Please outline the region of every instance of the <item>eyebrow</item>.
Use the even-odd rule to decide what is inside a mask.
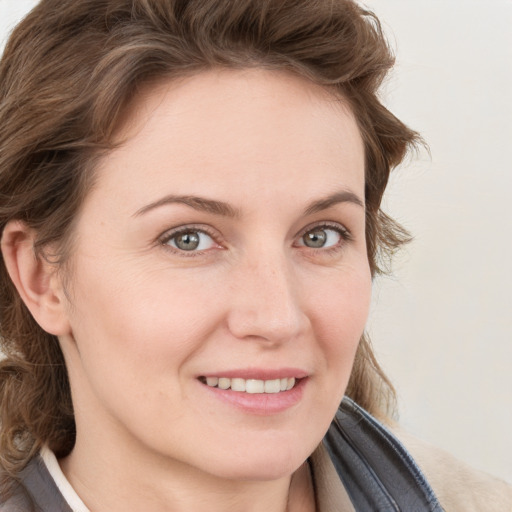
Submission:
[[[168,195],[152,203],[143,207],[135,212],[134,216],[136,217],[144,214],[152,210],[168,204],[183,204],[196,210],[223,216],[235,218],[240,217],[240,212],[227,203],[201,197],[186,195]]]
[[[305,210],[305,215],[310,215],[327,209],[337,204],[347,202],[355,204],[363,208],[365,207],[363,202],[357,195],[352,192],[344,190],[334,193],[323,199],[318,200],[311,203]]]
[[[232,218],[239,218],[241,215],[239,210],[224,202],[196,196],[184,195],[168,195],[160,199],[141,208],[135,212],[134,217],[140,216],[150,211],[165,205],[172,204],[183,204],[196,210]],[[307,216],[327,209],[337,204],[347,202],[352,203],[364,208],[364,204],[360,198],[355,194],[349,191],[341,191],[332,194],[325,198],[315,201],[308,205],[304,211]]]

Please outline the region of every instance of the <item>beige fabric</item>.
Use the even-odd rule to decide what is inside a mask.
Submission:
[[[446,512],[512,512],[512,486],[506,482],[474,469],[442,450],[417,439],[398,426],[392,426],[392,431],[405,446],[417,463],[429,482]]]
[[[310,457],[310,464],[315,492],[316,508],[316,512],[356,512],[345,489],[339,478],[332,462],[324,446],[320,445]]]

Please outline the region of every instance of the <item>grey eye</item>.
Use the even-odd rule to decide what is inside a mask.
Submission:
[[[315,248],[319,248],[323,247],[327,239],[327,235],[324,229],[316,229],[303,235],[304,245],[308,247]]]
[[[318,227],[307,232],[302,236],[300,245],[303,245],[310,248],[323,248],[335,246],[339,243],[342,237],[341,233],[335,229],[324,227]]]
[[[211,248],[214,244],[214,242],[210,236],[203,232],[199,231],[187,231],[175,235],[169,239],[167,243],[174,248],[184,251],[205,250]]]

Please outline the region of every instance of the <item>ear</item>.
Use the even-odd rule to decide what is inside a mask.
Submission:
[[[48,333],[56,335],[63,335],[69,333],[70,329],[66,311],[67,299],[56,267],[37,255],[34,249],[35,237],[35,232],[20,221],[10,221],[6,226],[2,234],[1,247],[4,260],[8,273],[23,301],[38,324]]]

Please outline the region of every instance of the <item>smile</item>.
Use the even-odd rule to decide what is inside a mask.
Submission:
[[[282,378],[267,380],[218,377],[201,377],[200,380],[209,387],[218,388],[224,390],[232,389],[232,391],[253,394],[263,394],[261,393],[274,394],[290,390],[296,385],[296,380],[294,377],[288,378]]]

